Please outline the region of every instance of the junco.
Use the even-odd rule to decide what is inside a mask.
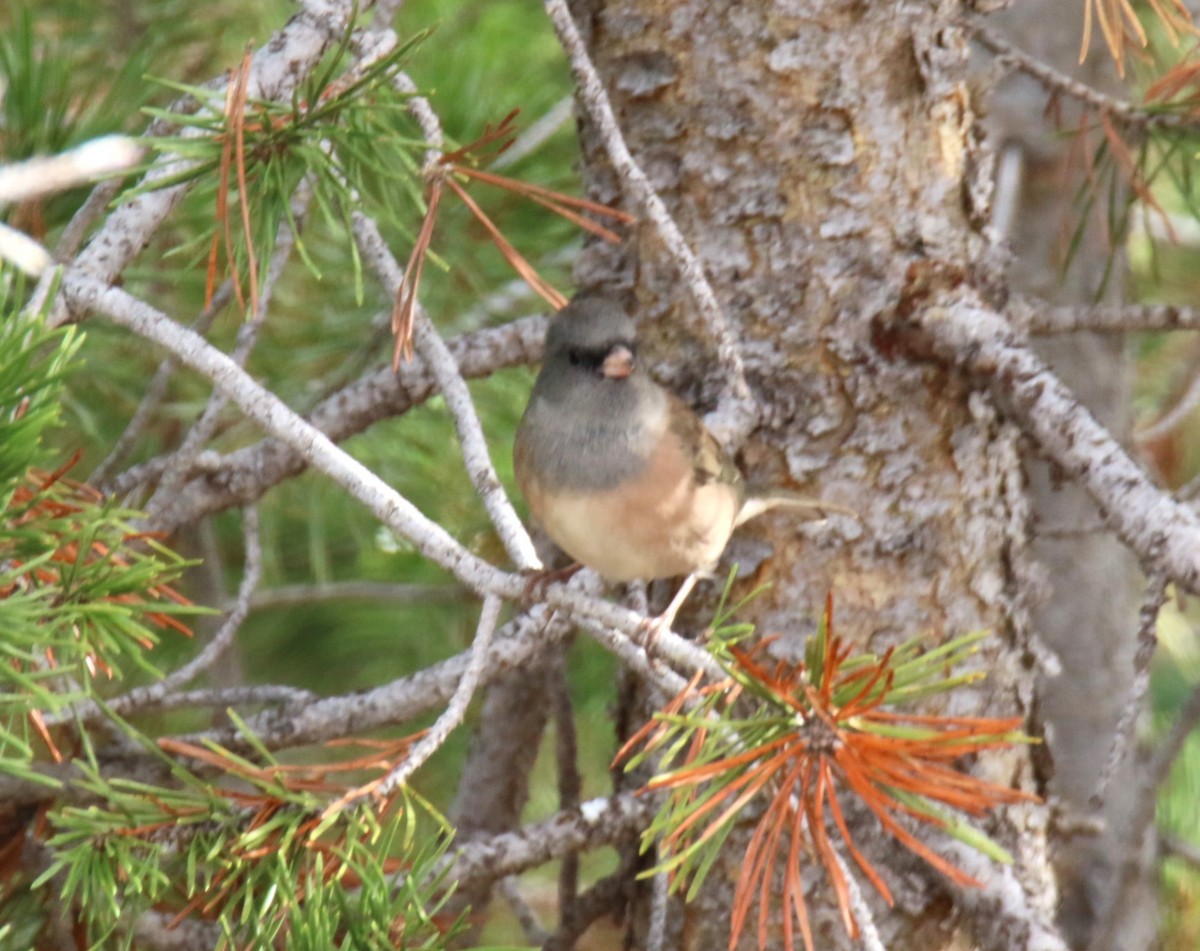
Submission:
[[[653,381],[638,358],[634,323],[616,301],[600,296],[578,296],[556,315],[548,330],[543,364],[515,437],[514,457],[516,478],[534,518],[568,555],[612,582],[690,575],[716,564],[735,526],[781,503],[824,516],[824,505],[793,496],[748,494],[736,465],[696,415],[683,401]]]

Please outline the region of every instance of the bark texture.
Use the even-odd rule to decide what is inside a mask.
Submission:
[[[749,609],[762,634],[782,634],[785,649],[797,650],[816,624],[827,591],[833,590],[839,633],[879,652],[922,631],[935,640],[990,627],[989,678],[978,692],[953,697],[955,712],[1013,713],[1028,710],[1033,682],[1020,596],[1026,563],[1026,498],[1014,434],[983,397],[937,367],[909,363],[876,345],[903,301],[910,272],[945,264],[986,285],[995,249],[987,239],[989,168],[967,85],[968,42],[950,20],[960,5],[808,0],[765,4],[710,0],[588,0],[573,7],[615,103],[629,145],[694,246],[740,338],[749,381],[764,410],[762,420],[738,454],[749,481],[815,494],[861,513],[861,525],[844,518],[814,529],[781,516],[764,518],[736,536],[727,553],[747,587],[769,580],[774,586]],[[689,295],[647,228],[632,243],[589,251],[578,269],[579,284],[624,291],[638,316],[644,343],[665,382],[706,410],[722,383],[705,372],[713,364],[711,344],[689,319]],[[896,910],[871,902],[889,951],[1037,947],[1034,931],[1002,913],[991,896],[971,904],[950,902],[940,879],[884,840],[871,822],[861,822],[858,841],[883,867],[898,896]],[[741,869],[739,848],[731,844],[726,869],[674,925],[682,948],[726,947],[732,884]],[[1044,837],[1013,810],[993,831],[1015,850],[1026,900],[1048,917],[1056,899],[1043,856]],[[850,947],[823,882],[814,874],[809,892],[820,948]],[[622,190],[585,127],[585,175],[595,197],[619,202]],[[1032,783],[1024,754],[989,759],[978,766],[1000,782]]]

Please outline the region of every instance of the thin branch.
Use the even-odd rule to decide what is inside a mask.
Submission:
[[[596,882],[565,910],[557,930],[544,942],[542,951],[574,951],[575,943],[595,920],[606,914],[618,912],[631,895],[636,874],[636,862],[629,857],[636,854],[636,848],[621,849],[623,858],[616,872]],[[635,830],[630,836],[636,836]]]
[[[66,263],[77,253],[90,227],[108,208],[109,204],[121,190],[122,179],[110,179],[94,188],[66,225],[55,248],[54,255],[59,262]]]
[[[557,131],[571,120],[573,109],[573,97],[565,96],[557,102],[544,114],[528,126],[489,167],[494,170],[500,170],[513,165],[535,151]]]
[[[160,362],[139,404],[126,427],[108,454],[88,477],[89,484],[101,487],[112,474],[124,461],[154,417],[165,396],[177,363],[168,356]],[[215,292],[210,303],[198,316],[190,327],[202,336],[207,332],[216,316],[232,298],[232,281],[226,280]]]
[[[189,691],[173,692],[158,699],[138,704],[138,713],[194,708],[210,708],[221,709],[231,707],[243,708],[248,706],[279,705],[294,708],[313,703],[319,699],[319,695],[309,691],[285,685],[264,684],[202,689]]]
[[[125,172],[141,161],[143,150],[134,139],[120,135],[109,135],[94,139],[77,147],[53,156],[32,158],[25,161],[0,166],[0,207],[13,203],[41,198],[85,184]]]
[[[484,600],[467,666],[445,710],[412,748],[401,763],[379,780],[369,784],[358,794],[344,799],[335,805],[338,809],[355,804],[366,795],[384,797],[403,784],[444,744],[450,733],[463,722],[470,702],[480,682],[491,641],[496,629],[502,602],[498,597],[488,596]]]
[[[225,455],[202,453],[195,461],[193,479],[161,519],[164,530],[170,532],[215,512],[259,499],[270,487],[304,471],[307,465],[301,454],[279,441],[271,438]],[[417,357],[394,373],[388,368],[373,371],[317,404],[308,420],[335,442],[343,441],[383,419],[398,416],[427,401],[436,391],[433,377],[425,361]],[[540,358],[547,321],[543,316],[521,318],[502,327],[479,330],[449,341],[451,353],[465,377],[477,379],[498,370],[533,362]],[[136,466],[116,479],[107,488],[114,495],[124,495],[141,484],[157,479],[171,458],[167,455]]]
[[[1163,835],[1159,837],[1160,851],[1167,857],[1177,858],[1186,863],[1195,871],[1200,871],[1200,847],[1176,836]]]
[[[1134,430],[1133,437],[1137,443],[1145,444],[1154,442],[1164,437],[1186,422],[1200,403],[1200,360],[1189,367],[1187,384],[1182,394],[1156,419]]]
[[[1104,803],[1110,783],[1129,750],[1137,720],[1142,712],[1150,681],[1150,664],[1157,645],[1156,629],[1158,616],[1166,597],[1166,582],[1160,577],[1152,577],[1148,584],[1139,615],[1132,679],[1125,705],[1115,730],[1103,770],[1088,804],[1098,811]]]
[[[54,259],[42,245],[30,236],[0,221],[0,261],[6,261],[24,273],[32,277],[42,277],[54,265]]]
[[[450,351],[420,304],[414,308],[414,345],[433,375],[453,418],[468,474],[510,558],[522,569],[538,569],[541,565],[529,535],[516,513],[496,473],[478,415],[464,379]],[[402,290],[403,272],[389,250],[376,224],[361,212],[353,215],[355,235],[364,256],[372,265],[391,296],[397,297]]]
[[[1122,856],[1116,885],[1109,905],[1097,930],[1089,951],[1107,951],[1107,946],[1098,941],[1101,935],[1117,934],[1137,890],[1135,886],[1141,877],[1145,858],[1145,840],[1154,822],[1159,795],[1189,736],[1200,724],[1200,685],[1194,687],[1179,712],[1169,734],[1156,752],[1145,770],[1140,771],[1143,780],[1133,802],[1134,806],[1126,824],[1123,846],[1118,854]]]
[[[578,762],[578,741],[575,719],[568,687],[564,650],[558,649],[546,663],[546,683],[555,723],[555,756],[558,786],[559,809],[575,808],[581,800],[582,782]],[[558,898],[560,919],[565,915],[567,907],[578,897],[579,863],[577,854],[571,853],[563,856],[559,874]]]
[[[722,405],[709,421],[716,435],[728,444],[739,444],[754,423],[757,414],[747,382],[738,339],[697,259],[665,205],[632,155],[624,138],[606,91],[564,0],[544,0],[545,8],[570,64],[580,98],[599,135],[618,178],[654,227],[678,267],[696,305],[706,331],[717,344],[717,357],[724,388]]]
[[[1194,119],[1174,113],[1154,110],[1101,92],[1073,78],[1014,46],[990,30],[978,20],[968,19],[962,22],[984,48],[993,54],[999,63],[1030,76],[1052,94],[1064,94],[1119,121],[1126,126],[1137,129],[1153,127],[1195,131],[1200,125]]]
[[[1118,536],[1139,558],[1147,574],[1164,576],[1189,591],[1200,592],[1200,515],[1160,490],[1022,340],[1005,318],[974,301],[960,299],[932,306],[922,303],[914,320],[924,334],[925,343],[913,340],[915,353],[927,346],[935,357],[958,366],[978,379],[1038,444],[1041,451],[1086,489]]]
[[[1200,308],[1161,304],[1127,304],[1115,306],[1053,306],[1036,301],[1026,300],[1017,305],[1023,327],[1034,336],[1047,336],[1083,332],[1114,334],[1149,331],[1200,330]]]
[[[1055,914],[1053,885],[1041,892],[1031,890],[1011,866],[1001,865],[960,841],[947,837],[943,848],[958,867],[983,885],[980,889],[968,888],[955,890],[957,904],[970,913],[978,946],[985,948],[1023,949],[1027,951],[1070,951],[1054,919]]]
[[[541,921],[535,909],[528,904],[521,895],[518,886],[518,879],[514,876],[509,876],[499,881],[496,886],[496,890],[503,898],[522,927],[527,943],[531,945],[540,945],[547,941],[550,934]]]
[[[281,586],[257,591],[250,600],[250,610],[255,611],[333,601],[359,601],[388,602],[404,604],[423,603],[453,603],[462,601],[468,592],[460,586],[453,584],[418,584],[357,581]]]
[[[651,879],[651,896],[649,920],[647,928],[646,951],[665,951],[668,915],[670,900],[670,877],[664,872],[659,872]]]
[[[479,882],[492,882],[542,864],[569,852],[610,844],[637,834],[653,816],[653,806],[646,798],[627,793],[587,801],[576,809],[559,812],[546,820],[526,826],[516,831],[473,840],[448,862],[447,878],[459,882],[460,888]]]
[[[292,224],[301,228],[312,193],[311,182],[306,178],[301,181],[291,202],[291,214],[280,223],[272,257],[261,288],[255,287],[253,281],[251,299],[255,308],[251,318],[239,327],[234,347],[229,358],[239,366],[244,366],[255,346],[267,315],[274,290],[298,239]],[[228,400],[223,394],[214,391],[200,417],[187,434],[162,475],[157,488],[146,506],[148,522],[154,526],[160,513],[172,503],[185,482],[193,460],[214,435]],[[237,279],[236,274],[231,281],[236,293]]]
[[[847,893],[851,910],[860,930],[860,939],[866,951],[887,951],[876,926],[873,910],[866,901],[858,882],[842,855],[842,845],[836,838],[830,853],[841,872]]]

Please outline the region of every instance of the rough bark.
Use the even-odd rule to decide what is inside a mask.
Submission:
[[[573,7],[612,95],[629,145],[698,253],[738,334],[751,387],[764,408],[761,422],[738,453],[749,480],[815,494],[860,512],[861,525],[837,518],[821,529],[801,526],[783,516],[763,519],[736,537],[726,556],[739,564],[743,585],[774,584],[749,610],[761,632],[779,634],[792,650],[814,629],[826,591],[833,590],[840,633],[878,651],[923,631],[933,640],[990,627],[989,680],[976,694],[955,697],[956,709],[1009,714],[1026,710],[1033,693],[1020,594],[1026,562],[1026,498],[1013,434],[987,402],[948,372],[885,355],[873,342],[901,302],[909,269],[945,261],[985,283],[994,250],[985,236],[988,156],[982,151],[968,88],[966,39],[950,20],[959,5],[802,1],[771,5],[701,0],[590,0]],[[690,302],[673,269],[646,229],[620,250],[593,248],[577,269],[580,284],[626,291],[661,379],[706,409],[723,381],[711,378],[711,342],[689,322]],[[983,899],[964,914],[935,875],[904,859],[864,822],[862,840],[898,890],[896,910],[872,903],[889,951],[1034,947],[1032,935]],[[734,843],[725,870],[685,912],[683,946],[715,949],[728,943],[729,893],[741,861]],[[1046,916],[1055,890],[1045,871],[1043,834],[1012,813],[996,833],[1016,850],[1028,901]],[[585,127],[585,175],[594,196],[618,202],[622,192]],[[852,945],[830,910],[829,893],[813,876],[818,942],[823,949]],[[981,765],[997,780],[1026,784],[1032,780],[1026,757],[1018,754]]]

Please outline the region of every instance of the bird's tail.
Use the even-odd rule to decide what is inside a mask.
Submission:
[[[783,508],[806,520],[821,521],[834,514],[847,516],[858,520],[858,514],[850,509],[839,505],[781,490],[760,491],[748,493],[734,523],[736,527],[772,509]]]

